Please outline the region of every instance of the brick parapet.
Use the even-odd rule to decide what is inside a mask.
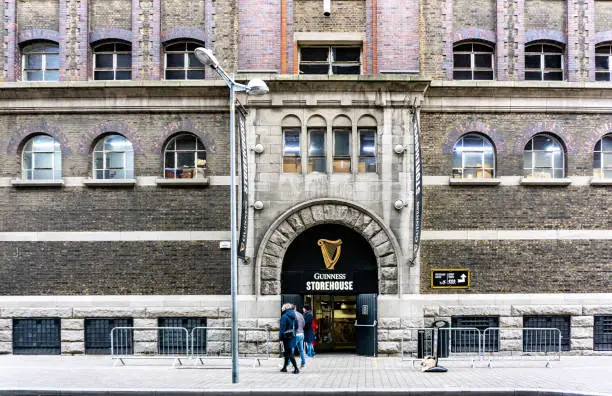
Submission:
[[[378,38],[377,48],[378,68],[380,72],[391,71],[402,71],[419,70],[419,31],[417,22],[419,19],[419,2],[415,0],[387,0],[377,2],[377,34]]]

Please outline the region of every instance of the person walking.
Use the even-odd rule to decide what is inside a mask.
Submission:
[[[310,306],[306,303],[303,308],[304,316],[303,314],[304,322],[304,342],[306,343],[307,355],[310,357],[314,357],[314,350],[313,343],[315,338],[314,334],[313,317]]]
[[[304,327],[305,323],[304,318],[300,312],[297,309],[296,305],[294,303],[293,307],[296,317],[297,322],[296,337],[296,344],[301,360],[300,368],[302,368],[306,365],[306,361],[304,349]]]
[[[293,373],[295,374],[299,373],[296,361],[293,355],[293,350],[296,345],[296,318],[294,310],[292,308],[292,304],[286,303],[281,308],[282,313],[281,314],[279,334],[279,342],[282,344],[284,356],[284,363],[281,372],[287,372],[287,367],[290,360],[294,368]]]

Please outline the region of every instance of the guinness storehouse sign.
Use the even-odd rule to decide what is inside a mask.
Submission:
[[[283,269],[281,281],[282,294],[337,294],[354,295],[364,293],[378,293],[378,282],[376,258],[368,242],[358,233],[347,227],[334,224],[326,224],[313,227],[305,231],[295,239],[288,249],[283,261]]]

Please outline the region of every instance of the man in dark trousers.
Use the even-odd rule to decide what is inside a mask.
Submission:
[[[314,336],[313,319],[313,315],[310,307],[307,303],[303,307],[303,315],[305,324],[304,325],[304,341],[307,347],[307,354],[310,358],[314,356],[314,350],[313,343],[315,338]]]
[[[299,373],[296,361],[293,355],[293,351],[296,346],[296,317],[291,304],[287,303],[282,306],[281,310],[282,312],[280,321],[279,340],[281,342],[284,349],[284,363],[283,368],[279,371],[283,372],[287,372],[287,367],[290,360],[294,368],[293,373],[295,374]]]

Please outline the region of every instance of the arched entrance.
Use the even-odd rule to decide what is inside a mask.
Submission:
[[[351,313],[345,312],[356,338],[357,353],[374,355],[376,351],[377,295],[382,294],[398,294],[398,270],[401,254],[397,241],[385,223],[377,216],[359,205],[347,201],[320,199],[302,203],[281,215],[272,225],[262,239],[257,255],[256,270],[259,275],[257,282],[257,293],[261,295],[281,295],[281,302],[293,302],[300,306],[305,301],[315,303],[326,301],[333,309],[335,302],[340,309],[343,302]],[[338,240],[342,240],[340,253],[332,270],[329,265],[336,257],[337,251],[334,246]]]
[[[320,224],[307,229],[294,239],[286,251],[283,261],[281,279],[281,289],[283,302],[292,302],[300,308],[306,303],[310,306],[317,325],[315,331],[318,344],[317,351],[356,351],[365,355],[374,355],[376,342],[376,297],[378,293],[378,275],[376,257],[370,245],[364,237],[349,227],[337,224]]]

